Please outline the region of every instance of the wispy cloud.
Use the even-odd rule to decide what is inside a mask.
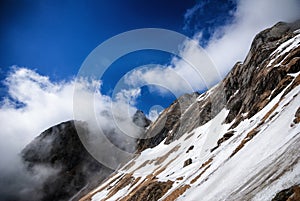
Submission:
[[[206,39],[199,41],[201,46],[206,46],[211,37],[215,31],[218,27],[223,26],[230,23],[234,20],[234,13],[236,9],[237,0],[221,0],[223,1],[208,0],[198,1],[198,2],[195,6],[187,10],[184,16],[185,23],[184,30],[191,34],[197,34],[201,33],[201,36]]]
[[[280,21],[293,21],[300,18],[299,10],[300,4],[299,0],[262,0],[224,1],[219,2],[207,0],[209,1],[201,1],[192,8],[187,11],[185,15],[186,28],[190,28],[195,33],[192,40],[187,40],[180,52],[179,58],[175,56],[170,65],[145,66],[134,70],[126,75],[126,83],[133,87],[152,84],[161,86],[154,89],[161,94],[170,92],[177,96],[194,91],[200,91],[205,90],[220,81],[230,70],[236,62],[244,60],[249,49],[252,41],[256,34]],[[209,13],[213,10],[222,12],[214,16]],[[203,50],[198,44],[205,44]]]
[[[151,92],[155,91],[162,95],[166,93],[172,93],[175,97],[179,97],[185,93],[191,93],[195,91],[204,90],[211,87],[219,81],[220,81],[220,76],[214,65],[214,64],[204,49],[199,46],[198,41],[191,39],[185,41],[180,50],[178,57],[173,57],[169,65],[148,65],[139,67],[128,73],[126,75],[124,79],[124,83],[131,87],[140,87],[145,85],[150,86]]]
[[[237,2],[236,10],[233,14],[233,19],[231,23],[222,26],[215,29],[211,38],[207,43],[205,49],[212,59],[220,73],[224,76],[233,66],[235,62],[244,60],[248,51],[249,51],[251,43],[257,33],[271,26],[280,21],[290,22],[300,18],[299,10],[300,8],[300,2],[296,0],[291,0],[287,1],[283,0],[244,0]],[[193,14],[197,16],[197,13]]]

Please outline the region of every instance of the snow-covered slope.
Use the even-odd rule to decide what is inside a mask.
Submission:
[[[160,115],[157,121],[150,126],[146,135],[155,136],[139,142],[140,153],[137,157],[130,161],[122,168],[108,178],[105,182],[85,196],[80,200],[124,200],[186,200],[190,201],[253,200],[272,200],[279,191],[300,184],[300,93],[300,25],[299,21],[291,24],[280,23],[258,34],[255,38],[248,55],[243,63],[239,62],[222,82],[204,94],[197,94],[187,95],[176,101]],[[290,196],[297,200],[299,196],[296,191]]]

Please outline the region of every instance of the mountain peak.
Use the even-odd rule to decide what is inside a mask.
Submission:
[[[49,200],[67,200],[78,193],[80,191],[87,190],[108,176],[112,171],[99,163],[87,152],[80,140],[73,121],[67,121],[54,126],[43,132],[24,148],[21,154],[27,168],[32,177],[40,178],[39,185],[31,187],[32,189],[24,200],[32,200],[32,199],[45,201]],[[84,122],[76,122],[76,126],[82,125],[82,129],[86,129],[86,126]],[[45,176],[44,171],[47,173]],[[97,179],[93,179],[95,176]]]

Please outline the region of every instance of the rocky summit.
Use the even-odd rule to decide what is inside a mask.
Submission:
[[[119,170],[107,178],[104,182],[81,198],[81,201],[119,200],[128,201],[162,200],[166,201],[177,200],[202,201],[241,200],[266,200],[286,201],[299,200],[300,168],[300,125],[300,85],[300,20],[293,23],[278,23],[274,26],[259,33],[254,39],[248,54],[243,62],[237,62],[224,80],[203,94],[194,93],[182,96],[160,114],[157,120],[148,127],[144,138],[138,141],[138,155]]]

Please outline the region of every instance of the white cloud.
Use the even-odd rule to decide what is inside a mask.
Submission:
[[[161,66],[159,65],[155,66],[151,65],[153,66],[146,66],[134,70],[130,73],[125,76],[125,83],[132,87],[140,87],[144,85],[146,85],[159,86],[155,89],[157,89],[159,93],[163,94],[169,91],[174,92],[175,96],[180,94],[180,92],[184,90],[185,91],[192,92],[192,89],[190,85],[170,66]],[[151,90],[155,88],[151,87]]]
[[[135,88],[131,89],[123,89],[119,92],[117,92],[116,97],[115,97],[117,101],[126,102],[124,103],[129,103],[131,105],[135,105],[136,103],[136,99],[140,96],[141,92],[141,89],[139,88]]]
[[[25,180],[22,184],[19,181],[21,187],[30,182],[27,178],[26,172],[22,175],[22,171],[19,152],[29,143],[44,130],[63,121],[74,119],[73,112],[74,112],[73,97],[74,93],[75,79],[69,81],[57,82],[52,82],[48,77],[40,75],[34,71],[26,68],[14,67],[4,82],[8,89],[8,95],[2,102],[0,106],[0,121],[2,125],[0,135],[1,139],[0,144],[0,178],[9,178],[15,175],[23,176]],[[97,121],[100,122],[104,130],[113,131],[118,135],[114,135],[110,140],[115,140],[115,144],[126,150],[133,150],[135,146],[135,140],[128,140],[126,135],[121,132],[130,133],[131,136],[138,137],[142,129],[132,124],[132,117],[137,108],[131,105],[139,95],[140,90],[124,91],[119,92],[117,100],[113,102],[110,97],[100,94],[100,87],[101,83],[97,81],[88,82],[80,79],[77,83],[77,91],[79,95],[75,103],[87,106],[89,100],[94,100],[95,108],[94,113],[89,113],[84,108],[79,111],[83,120],[89,122],[96,114]]]
[[[170,65],[164,66],[158,65],[138,68],[128,74],[126,77],[127,84],[135,87],[143,85],[148,85],[152,84],[164,87],[168,90],[162,90],[162,88],[153,88],[163,94],[169,91],[176,96],[191,92],[208,88],[220,81],[230,70],[236,62],[243,61],[256,34],[280,21],[285,21],[290,22],[299,18],[300,2],[296,0],[244,0],[237,2],[237,8],[235,13],[229,12],[233,17],[232,23],[216,29],[213,35],[204,50],[199,47],[197,41],[201,40],[202,35],[201,31],[195,34],[194,39],[186,42],[180,52],[180,58],[174,58]],[[185,16],[190,16],[197,13],[202,5],[201,2],[188,10]]]
[[[156,89],[156,92],[163,94],[170,92],[176,97],[178,97],[185,93],[191,93],[203,89],[209,88],[215,84],[220,81],[220,77],[213,63],[210,58],[205,51],[198,44],[197,40],[186,40],[182,47],[179,53],[179,57],[174,57],[169,65],[164,66],[160,65],[149,65],[139,67],[128,73],[126,75],[124,79],[124,83],[132,87],[140,87],[146,85],[151,85],[150,89]],[[159,86],[154,88],[153,85]]]
[[[8,88],[8,92],[11,99],[5,99],[1,106],[0,115],[0,120],[3,126],[0,134],[1,138],[6,140],[1,140],[0,152],[15,155],[36,136],[42,131],[62,121],[72,119],[72,100],[73,84],[72,82],[66,83],[54,83],[50,82],[48,77],[42,76],[31,70],[24,68],[19,68],[15,67],[5,81]],[[25,107],[16,107],[16,103],[22,103]]]
[[[3,126],[0,137],[7,140],[1,142],[0,148],[2,152],[14,146],[18,148],[12,152],[15,154],[35,137],[44,130],[60,122],[73,119],[73,96],[75,79],[56,83],[50,81],[48,77],[40,75],[32,70],[25,68],[14,67],[9,75],[5,80],[5,84],[8,88],[8,96],[3,101],[1,105],[0,116],[0,120]],[[77,90],[80,92],[80,100],[76,100],[78,104],[86,105],[89,99],[95,100],[96,109],[95,114],[104,121],[101,115],[104,111],[110,111],[111,109],[118,108],[120,118],[131,118],[136,109],[132,104],[140,93],[140,89],[130,90],[123,90],[118,93],[116,101],[112,101],[110,97],[100,94],[100,87],[101,83],[98,81],[89,82],[82,80],[77,82],[78,84]],[[82,110],[81,120],[85,120],[89,119],[91,115]],[[121,110],[122,106],[126,111]],[[106,121],[111,121],[111,119],[106,119]],[[21,102],[21,106],[17,105]]]
[[[148,115],[147,114],[147,118],[151,120],[153,122],[158,118],[162,111],[163,110],[161,110],[157,108],[151,108]]]
[[[44,130],[62,121],[72,119],[72,104],[73,82],[52,83],[47,76],[42,76],[31,70],[24,68],[14,67],[6,79],[5,84],[8,88],[8,96],[3,101],[0,106],[0,114],[1,130],[0,135],[1,139],[0,144],[0,177],[4,182],[0,182],[0,187],[2,196],[19,196],[18,194],[24,193],[40,183],[45,175],[38,171],[34,177],[25,171],[19,154],[22,149],[38,135]],[[46,171],[50,174],[51,167]]]
[[[234,15],[233,23],[217,29],[214,36],[208,43],[208,45],[205,49],[208,53],[216,65],[218,69],[223,76],[230,70],[237,61],[242,61],[245,59],[246,55],[250,48],[251,43],[256,34],[280,21],[290,22],[300,18],[299,9],[300,11],[300,2],[297,0],[244,0],[239,2],[238,0],[237,9]]]

